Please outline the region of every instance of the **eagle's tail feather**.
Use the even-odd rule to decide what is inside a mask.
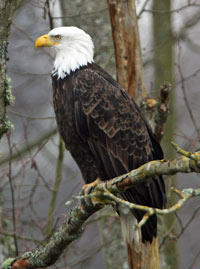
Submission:
[[[128,212],[124,211],[124,208],[118,208],[119,211],[122,229],[123,236],[127,246],[128,253],[129,269],[156,269],[160,268],[159,264],[158,243],[157,236],[153,237],[152,242],[148,241],[142,242],[142,240],[141,231],[136,227],[137,221],[135,217],[134,217],[132,212],[130,211]]]

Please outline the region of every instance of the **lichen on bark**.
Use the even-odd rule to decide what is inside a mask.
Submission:
[[[7,73],[7,64],[8,58],[7,56],[8,38],[10,32],[10,28],[12,21],[14,13],[18,8],[23,1],[21,0],[12,1],[10,0],[2,0],[0,3],[0,139],[9,129],[14,128],[12,124],[8,119],[6,115],[6,107],[14,102],[14,97],[12,96],[11,89],[11,81]]]
[[[8,41],[8,37],[10,32],[10,28],[12,21],[14,13],[19,7],[23,0],[1,0],[0,3],[0,140],[4,134],[14,126],[8,119],[6,113],[6,106],[13,104],[14,98],[11,92],[11,81],[7,73],[7,64],[8,58],[7,53]],[[7,256],[12,255],[13,247],[12,242],[8,239],[2,235],[0,242],[0,258],[3,259]],[[7,219],[3,218],[1,226],[6,229],[7,223]],[[1,208],[2,206],[0,202],[0,219],[1,217]],[[3,267],[7,265],[4,263]],[[12,260],[12,259],[8,261],[10,262]]]
[[[12,103],[13,103],[14,99],[11,93],[11,87],[10,80],[7,74],[7,68],[6,64],[7,60],[7,50],[8,42],[5,40],[0,40],[0,138],[13,126],[6,116],[6,106]],[[7,38],[5,35],[3,36]],[[3,37],[1,34],[2,38],[4,38]]]

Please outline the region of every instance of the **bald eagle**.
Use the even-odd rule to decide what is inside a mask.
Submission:
[[[87,184],[92,182],[98,178],[105,181],[128,172],[136,168],[149,161],[163,159],[163,154],[161,148],[149,126],[143,117],[137,105],[131,97],[108,73],[95,63],[93,58],[94,48],[91,37],[84,31],[76,27],[59,27],[40,37],[36,40],[35,47],[45,47],[49,46],[55,48],[56,54],[52,74],[53,96],[53,100],[57,123],[60,134],[64,141],[67,150],[69,150],[80,169],[83,177]],[[122,193],[123,198],[131,202],[156,208],[163,208],[166,202],[165,188],[162,177],[155,176],[147,183],[143,183]],[[151,242],[157,233],[157,220],[156,215],[152,215],[142,228],[142,242]],[[133,213],[138,222],[143,218],[144,213],[138,210],[134,210]]]

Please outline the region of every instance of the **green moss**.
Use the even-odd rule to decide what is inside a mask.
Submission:
[[[5,85],[5,91],[4,95],[5,93],[4,98],[6,107],[8,105],[13,105],[15,100],[15,98],[12,94],[11,87],[12,89],[11,85],[11,81],[10,76],[9,78],[6,74]]]
[[[14,126],[8,119],[6,115],[4,118],[0,120],[0,138],[1,138],[3,134],[4,134],[10,130],[14,129]]]
[[[8,258],[2,265],[2,269],[11,269],[12,264],[15,260],[15,258]]]
[[[3,129],[4,131],[4,133],[8,131],[9,130],[14,129],[14,125],[8,120],[7,116],[5,116],[4,119],[2,119],[0,123],[0,127],[1,133]]]
[[[2,252],[3,257],[8,258],[6,257],[14,256],[15,254],[15,247],[13,243],[13,238],[10,236],[2,235],[0,238],[0,245],[4,246],[3,247]],[[0,208],[1,226],[3,231],[7,231],[11,221],[6,218],[2,218],[2,201],[0,198]]]
[[[1,78],[3,79],[3,83],[1,83],[1,91],[2,93],[0,101],[1,108],[0,111],[0,138],[9,130],[14,128],[13,124],[9,121],[6,115],[6,106],[11,105],[13,105],[15,99],[11,91],[11,80],[8,76],[7,73],[7,69],[5,63],[3,63],[5,62],[1,63]],[[0,52],[4,55],[3,59],[6,59],[6,55],[7,51],[6,50],[7,48],[3,42],[3,46],[1,43],[0,48]]]

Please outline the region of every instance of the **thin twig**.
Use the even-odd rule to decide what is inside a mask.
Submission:
[[[9,233],[4,231],[0,231],[0,235],[1,234],[5,236],[12,237],[16,236],[18,239],[26,241],[34,242],[36,244],[43,245],[43,243],[41,241],[31,237],[21,236],[22,235],[17,235],[14,233]]]
[[[148,9],[144,9],[143,12],[148,12],[156,14],[163,14],[174,13],[182,11],[189,7],[200,7],[200,4],[187,4],[189,5],[185,5],[179,8],[170,10],[158,10]]]
[[[35,117],[24,115],[16,111],[14,111],[10,109],[7,110],[12,114],[17,116],[21,118],[25,118],[27,120],[53,120],[51,119],[55,120],[55,117],[51,116],[53,117]]]
[[[192,222],[199,211],[200,209],[200,207],[198,207],[193,213],[191,217],[188,221],[184,226],[183,225],[180,232],[176,237],[178,240],[182,235]]]
[[[40,145],[45,141],[49,139],[57,133],[57,128],[53,128],[53,129],[48,130],[43,134],[41,136],[41,134],[34,140],[29,143],[29,145],[26,145],[21,148],[15,153],[12,154],[12,161],[16,160],[24,155],[30,150],[31,150],[36,147]],[[10,156],[9,155],[0,159],[0,166],[8,162],[10,158]]]
[[[188,269],[194,269],[194,267],[193,267],[195,264],[197,259],[200,255],[200,250],[199,250],[194,258],[193,262],[192,263],[189,267]]]
[[[149,0],[145,0],[145,1],[142,7],[137,16],[137,19],[141,19],[140,18],[142,14],[145,10],[147,3],[148,5]]]
[[[53,29],[54,27],[53,19],[51,15],[50,5],[49,0],[46,0],[44,6],[44,14],[48,13],[47,14],[48,16],[50,29]]]
[[[12,147],[10,139],[10,133],[7,133],[7,138],[9,150],[9,157],[10,155],[9,161],[9,165],[8,176],[10,189],[11,193],[12,209],[12,213],[13,231],[13,237],[15,248],[15,255],[18,256],[18,246],[16,232],[17,232],[16,223],[15,207],[15,203],[14,190],[12,182]]]

